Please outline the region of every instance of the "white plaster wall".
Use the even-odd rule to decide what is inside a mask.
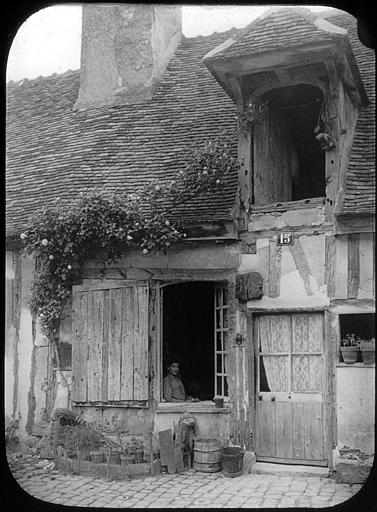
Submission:
[[[310,272],[310,280],[311,294],[307,293],[303,280],[296,266],[288,245],[282,247],[281,262],[280,295],[275,298],[268,297],[268,290],[270,259],[269,248],[270,240],[277,241],[272,236],[268,238],[261,237],[256,240],[257,254],[241,254],[240,272],[256,271],[260,273],[263,279],[263,299],[248,301],[248,307],[252,309],[257,308],[270,309],[279,308],[286,309],[323,307],[329,304],[329,299],[327,295],[327,287],[324,283],[325,263],[325,235],[300,236],[299,239],[306,257]]]
[[[375,368],[367,366],[350,365],[337,367],[337,395],[338,447],[347,446],[354,449],[358,449],[368,454],[374,454],[374,430],[375,408]]]
[[[17,401],[17,410],[21,415],[19,436],[23,436],[27,435],[25,428],[27,420],[28,410],[28,393],[30,389],[31,380],[33,343],[32,330],[32,315],[31,315],[28,302],[29,302],[32,277],[34,267],[34,263],[32,257],[24,257],[22,261],[22,281],[21,304],[21,312],[19,338],[17,350],[18,354],[18,378]]]
[[[16,330],[12,322],[12,288],[14,280],[14,276],[13,255],[12,251],[6,251],[6,307],[5,344],[4,377],[5,392],[4,395],[5,415],[11,417],[13,413],[13,401],[14,379],[13,366],[14,368],[14,355]]]

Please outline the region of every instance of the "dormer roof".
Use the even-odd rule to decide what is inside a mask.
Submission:
[[[304,44],[333,41],[343,39],[347,36],[347,30],[337,26],[315,14],[306,8],[291,8],[271,8],[251,23],[237,34],[209,52],[204,58],[205,61],[211,59],[223,59],[274,51]]]

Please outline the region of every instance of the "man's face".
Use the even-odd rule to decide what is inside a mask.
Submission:
[[[169,372],[173,375],[175,376],[178,375],[179,371],[179,364],[177,363],[172,363],[168,368]]]

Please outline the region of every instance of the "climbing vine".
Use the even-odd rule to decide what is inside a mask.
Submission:
[[[58,197],[52,205],[44,207],[33,216],[21,237],[24,243],[24,251],[35,256],[35,269],[30,304],[32,312],[39,316],[43,333],[52,341],[57,341],[59,322],[64,315],[73,285],[80,282],[84,263],[89,260],[98,260],[104,274],[107,265],[115,262],[129,249],[138,249],[145,255],[155,252],[167,252],[171,246],[187,236],[184,225],[171,219],[171,214],[178,206],[203,193],[221,191],[227,175],[238,170],[238,164],[232,153],[229,139],[221,138],[215,141],[205,143],[201,148],[193,150],[186,155],[186,167],[178,172],[175,178],[167,182],[153,179],[134,193],[96,193],[80,194],[73,200],[62,203]]]

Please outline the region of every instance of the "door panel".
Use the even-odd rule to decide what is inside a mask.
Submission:
[[[323,351],[323,315],[319,313],[312,314],[279,314],[260,315],[256,317],[255,330],[257,357],[257,387],[256,433],[257,439],[256,448],[258,460],[282,460],[288,463],[306,463],[326,465],[327,455],[324,450],[325,442],[324,409],[326,385],[325,380],[325,368],[326,360]]]

